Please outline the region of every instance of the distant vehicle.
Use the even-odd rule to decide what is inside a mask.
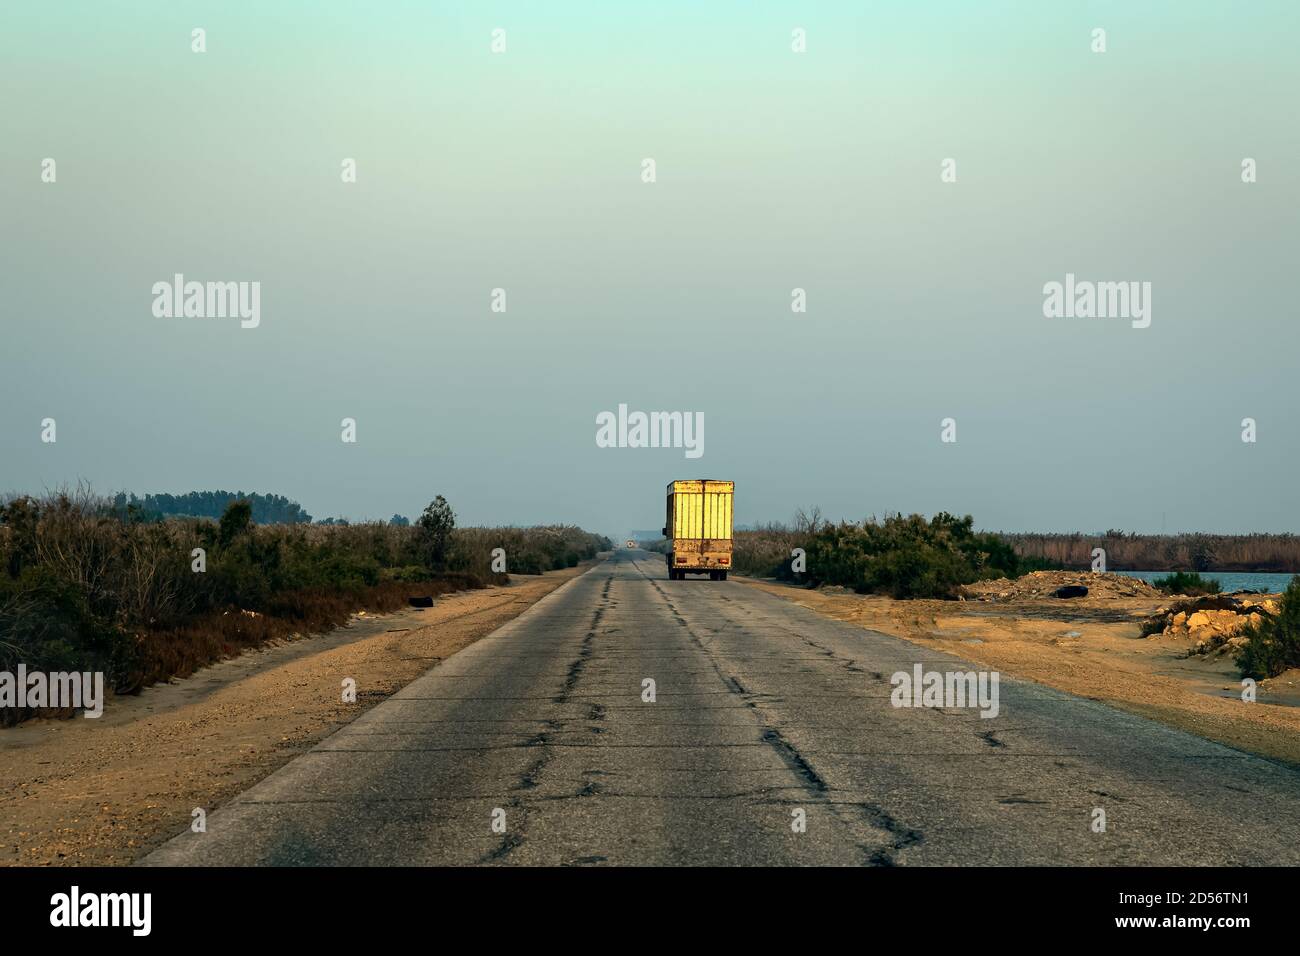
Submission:
[[[667,487],[666,511],[667,519],[662,534],[671,542],[666,558],[670,580],[683,580],[687,574],[708,573],[711,580],[725,580],[731,567],[733,551],[733,504],[734,482],[703,479],[672,481]]]
[[[636,541],[632,539],[628,539],[625,543],[627,549],[635,549],[637,546]]]

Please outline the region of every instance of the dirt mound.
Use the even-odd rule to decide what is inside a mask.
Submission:
[[[987,601],[1010,601],[1054,598],[1056,592],[1062,588],[1087,587],[1087,598],[1115,599],[1120,598],[1160,599],[1163,593],[1140,579],[1112,573],[1060,571],[1035,571],[1015,579],[1003,578],[977,582],[963,587],[963,595],[968,599]]]
[[[1143,635],[1150,637],[1171,637],[1191,640],[1188,655],[1233,652],[1247,641],[1240,633],[1247,625],[1259,623],[1264,617],[1277,614],[1278,602],[1271,598],[1242,593],[1234,595],[1213,595],[1182,600],[1162,609],[1143,624]]]

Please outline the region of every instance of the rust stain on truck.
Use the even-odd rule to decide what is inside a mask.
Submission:
[[[734,482],[708,479],[673,481],[667,485],[665,537],[670,539],[671,547],[666,556],[670,580],[682,580],[686,574],[708,573],[712,580],[726,580],[732,562],[733,544],[733,510]]]

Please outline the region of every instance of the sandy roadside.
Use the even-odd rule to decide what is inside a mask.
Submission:
[[[1241,681],[1229,655],[1186,658],[1189,642],[1173,638],[1140,636],[1140,624],[1161,602],[1140,599],[1086,600],[1064,605],[1060,600],[1021,601],[995,605],[972,601],[899,600],[838,590],[813,590],[737,576],[736,580],[772,593],[830,617],[887,633],[1023,678],[1112,705],[1261,756],[1300,766],[1300,671],[1292,671],[1260,684],[1258,702],[1247,704],[1240,699]]]
[[[188,679],[149,688],[137,697],[112,698],[100,719],[36,720],[0,732],[0,865],[126,865],[189,825],[193,808],[212,810],[460,649],[485,636],[591,566],[586,565],[513,580],[510,585],[443,596],[430,609],[409,609],[388,615],[361,615],[336,631],[255,650],[208,667]],[[347,676],[356,679],[358,703],[341,703],[341,681]]]

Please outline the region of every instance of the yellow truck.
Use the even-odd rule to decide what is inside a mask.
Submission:
[[[673,481],[667,485],[666,522],[662,535],[671,542],[666,558],[670,580],[683,580],[687,574],[708,573],[711,580],[725,580],[732,564],[733,544],[733,504],[734,482],[704,479]]]

